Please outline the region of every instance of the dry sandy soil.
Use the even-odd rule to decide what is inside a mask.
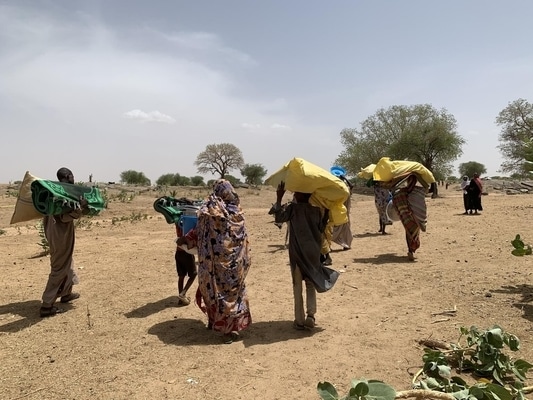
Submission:
[[[510,240],[519,232],[525,240],[533,241],[531,218],[533,196],[502,194],[488,188],[489,195],[483,198],[485,210],[480,216],[462,216],[462,197],[456,186],[441,190],[441,198],[428,200],[429,223],[415,262],[407,262],[403,227],[396,222],[385,236],[378,234],[378,218],[371,195],[353,194],[351,215],[354,248],[345,252],[333,246],[333,267],[343,273],[333,290],[318,296],[317,328],[313,332],[293,330],[292,295],[287,252],[284,247],[284,232],[275,227],[267,212],[275,196],[274,188],[239,189],[252,245],[253,264],[247,279],[253,323],[238,342],[223,344],[220,336],[205,329],[206,320],[195,304],[178,308],[174,258],[174,229],[151,206],[161,193],[130,188],[133,198],[122,201],[117,196],[121,189],[108,189],[109,207],[97,217],[83,220],[78,227],[75,260],[80,279],[81,298],[66,308],[67,312],[44,320],[38,317],[40,299],[49,271],[49,258],[39,256],[41,249],[37,221],[9,226],[16,199],[6,184],[0,187],[0,275],[0,398],[9,399],[318,399],[316,384],[325,380],[335,384],[344,395],[352,377],[383,380],[398,390],[409,389],[413,373],[421,367],[423,351],[417,340],[428,338],[457,342],[460,326],[486,328],[496,324],[519,337],[522,349],[512,357],[533,361],[532,322],[533,318],[531,277],[533,257],[512,257]],[[176,196],[203,197],[207,192],[181,189]],[[433,315],[457,307],[456,316]]]

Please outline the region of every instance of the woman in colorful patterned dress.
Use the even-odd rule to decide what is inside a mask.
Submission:
[[[213,192],[199,209],[197,227],[189,232],[182,240],[190,248],[198,246],[198,282],[199,286],[196,295],[196,303],[208,318],[208,329],[224,333],[224,343],[230,343],[239,337],[239,332],[247,328],[252,322],[245,282],[251,263],[248,236],[245,224],[245,219],[240,206],[239,198],[229,181],[221,179],[214,183]]]
[[[416,185],[418,181],[416,176],[412,173],[405,181],[406,185],[393,192],[393,204],[399,216],[406,233],[406,242],[408,250],[408,258],[411,262],[415,260],[414,253],[420,246],[420,231],[426,232],[427,216],[427,209],[425,201],[426,188]]]

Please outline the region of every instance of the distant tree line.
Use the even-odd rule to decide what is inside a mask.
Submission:
[[[252,164],[244,163],[244,159],[240,150],[235,145],[227,143],[208,145],[204,151],[199,154],[195,162],[199,173],[207,173],[218,174],[220,178],[229,180],[233,185],[238,185],[243,183],[240,179],[229,174],[232,170],[239,169],[241,174],[245,179],[244,183],[250,185],[260,185],[268,171],[260,164]],[[156,181],[156,184],[162,186],[205,186],[204,178],[200,176],[187,177],[183,176],[178,173],[169,173],[161,175]],[[150,185],[150,181],[143,173],[132,170],[121,172],[121,181],[127,184],[144,185]],[[206,183],[209,187],[215,180],[211,180]]]
[[[419,162],[433,172],[436,180],[441,181],[452,177],[452,165],[463,153],[463,147],[466,141],[457,131],[457,123],[454,116],[445,109],[438,110],[429,104],[419,104],[410,106],[398,105],[380,109],[362,122],[358,128],[345,128],[340,133],[340,139],[343,149],[334,162],[340,165],[352,176],[356,176],[360,169],[378,161],[382,157],[389,157],[394,160],[409,160]],[[510,173],[515,177],[528,176],[533,169],[533,105],[524,99],[519,99],[509,103],[499,114],[496,119],[496,124],[501,127],[498,147],[504,159],[501,167],[502,172]],[[241,150],[235,145],[228,143],[208,144],[197,157],[194,163],[198,173],[216,175],[237,185],[243,182],[229,173],[237,169],[244,178],[244,183],[251,185],[260,185],[268,172],[261,163],[245,163]],[[178,173],[169,173],[161,176],[156,180],[157,185],[180,186],[200,186],[205,185],[203,176],[184,177]],[[149,185],[151,181],[141,172],[130,170],[120,173],[121,181],[128,184]],[[472,176],[475,171],[481,175],[487,172],[485,165],[478,161],[470,161],[459,165],[458,171],[460,175]]]

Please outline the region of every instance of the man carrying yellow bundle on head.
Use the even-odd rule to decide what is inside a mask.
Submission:
[[[325,266],[325,260],[320,259],[323,252],[324,236],[327,222],[336,225],[347,223],[347,215],[344,203],[349,195],[349,191],[345,183],[332,173],[302,159],[294,158],[266,180],[265,183],[276,187],[276,202],[272,207],[269,213],[274,215],[276,223],[289,222],[290,235],[289,240],[289,257],[293,287],[294,303],[294,325],[297,330],[310,329],[315,328],[316,300],[316,293],[326,292],[333,287],[340,273]],[[283,206],[281,202],[287,189],[294,193],[294,201]],[[305,308],[303,300],[303,282],[305,282],[306,294]]]

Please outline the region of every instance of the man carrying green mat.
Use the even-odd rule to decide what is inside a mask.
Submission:
[[[90,202],[79,189],[73,187],[80,185],[74,185],[74,177],[72,171],[63,167],[57,171],[58,182],[43,181],[41,180],[32,182],[32,197],[35,208],[45,215],[43,219],[44,232],[49,245],[51,270],[42,298],[42,304],[40,310],[40,317],[48,317],[64,311],[53,304],[60,298],[61,303],[67,303],[80,297],[80,294],[72,291],[73,285],[78,283],[78,278],[73,266],[73,256],[75,240],[75,228],[74,221],[84,215],[99,212],[104,206],[97,188],[84,188],[96,190],[91,196]]]
[[[32,200],[34,208],[43,215],[58,215],[70,212],[73,209],[79,209],[79,201],[82,197],[86,201],[87,205],[84,215],[96,215],[105,208],[105,203],[101,196],[99,189],[95,187],[90,187],[74,184],[74,181],[61,181],[57,182],[48,180],[38,179],[31,183]]]

